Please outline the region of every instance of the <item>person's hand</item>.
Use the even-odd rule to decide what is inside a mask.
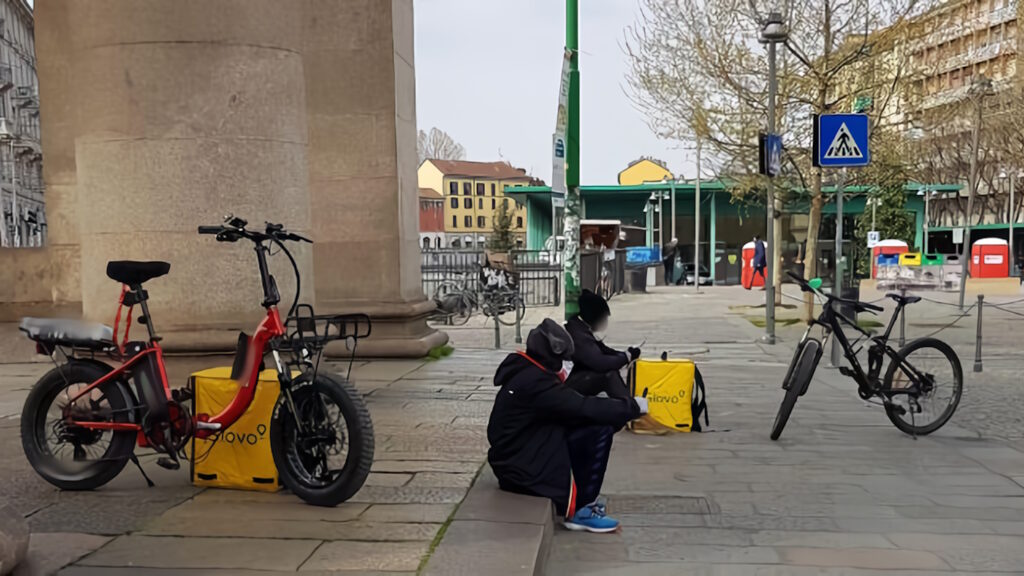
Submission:
[[[636,396],[634,400],[639,408],[641,416],[648,413],[648,400],[646,397]]]
[[[631,361],[637,360],[641,356],[641,352],[640,348],[636,347],[630,347],[626,350]]]

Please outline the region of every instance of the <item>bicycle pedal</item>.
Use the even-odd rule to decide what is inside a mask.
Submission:
[[[180,469],[180,463],[175,459],[168,457],[161,457],[157,459],[156,464],[161,467],[168,470],[176,470]]]
[[[839,372],[843,375],[847,377],[851,377],[851,378],[855,377],[854,372],[848,367],[844,366],[840,366],[839,368]]]

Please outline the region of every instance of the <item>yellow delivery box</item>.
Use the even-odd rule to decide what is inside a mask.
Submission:
[[[273,460],[270,443],[270,426],[272,415],[280,390],[277,371],[268,369],[261,372],[253,402],[245,413],[230,427],[205,439],[194,439],[192,454],[192,480],[195,485],[249,490],[276,491],[279,487],[278,473]],[[195,396],[195,413],[214,415],[223,410],[237,394],[240,385],[231,378],[231,367],[216,367],[191,374],[191,383]]]

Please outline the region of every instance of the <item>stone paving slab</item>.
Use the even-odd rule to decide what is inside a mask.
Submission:
[[[169,537],[126,535],[117,538],[102,548],[79,561],[78,565],[102,567],[161,568],[173,564],[175,568],[214,569],[297,570],[321,544],[318,540],[288,540],[265,538],[229,538]]]
[[[13,576],[40,576],[55,573],[63,567],[92,552],[110,541],[111,537],[74,533],[54,533],[38,532],[31,535],[29,553],[25,561],[17,567]]]
[[[371,571],[416,571],[429,547],[429,542],[398,542],[392,543],[337,541],[324,543],[302,564],[301,571],[350,571],[354,570]]]

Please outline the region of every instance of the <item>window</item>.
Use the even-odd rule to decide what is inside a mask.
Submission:
[[[516,218],[516,224],[517,228],[522,228],[523,226],[523,219],[521,216]]]
[[[430,248],[431,246],[429,237],[424,237],[422,240],[422,248],[425,250]]]
[[[468,209],[472,209],[473,205],[472,202],[472,198],[464,198],[464,208]]]
[[[436,237],[435,240],[435,246],[438,250],[439,249],[442,247],[442,241],[440,237]]]
[[[486,226],[486,218],[483,216],[478,216],[477,219],[477,224],[479,228],[485,228]]]
[[[450,204],[451,208],[456,209],[458,208],[458,198],[452,197],[450,200]]]
[[[449,184],[450,195],[454,196],[458,195],[458,183],[452,180]]]
[[[496,185],[495,183],[491,183],[490,188],[490,193],[492,197],[496,195]]]
[[[452,227],[453,229],[457,228],[458,224],[457,223],[457,216],[453,215],[452,218]]]
[[[491,204],[492,209],[493,211],[496,207],[496,200],[493,198],[492,197]]]
[[[478,200],[478,209],[483,209],[483,199],[481,198],[479,199]]]
[[[468,215],[467,215],[465,216],[464,217],[464,224],[466,228],[472,228],[472,216]]]
[[[463,182],[463,194],[469,197],[472,193],[471,188],[471,183],[469,182]]]
[[[485,187],[483,183],[477,183],[476,188],[476,192],[478,196],[483,196],[485,193]]]

